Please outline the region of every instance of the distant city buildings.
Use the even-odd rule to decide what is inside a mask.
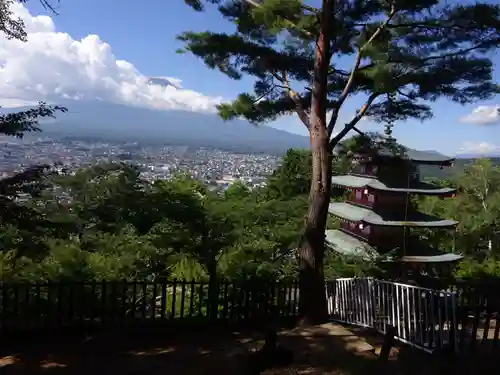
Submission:
[[[260,154],[238,154],[220,150],[200,148],[194,149],[187,147],[170,146],[158,147],[142,145],[138,143],[128,143],[88,142],[83,140],[67,139],[54,139],[43,137],[28,137],[22,140],[9,137],[0,137],[0,178],[34,165],[59,163],[61,169],[70,170],[95,163],[116,161],[127,162],[137,165],[140,169],[142,178],[152,182],[159,179],[167,179],[178,173],[186,173],[214,188],[224,190],[236,181],[240,181],[250,187],[262,186],[267,178],[279,164],[280,157]]]

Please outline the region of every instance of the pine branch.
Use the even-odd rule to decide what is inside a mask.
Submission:
[[[396,105],[391,107],[383,100],[370,106],[368,114],[376,121],[385,121],[388,111],[399,120],[410,118],[425,119],[432,115],[431,107],[420,101],[433,101],[439,98],[446,98],[461,104],[490,98],[500,91],[500,87],[492,80],[492,64],[487,53],[500,45],[500,6],[482,4],[446,6],[430,2],[396,2],[397,13],[384,28],[381,23],[389,18],[390,12],[384,3],[375,2],[336,2],[335,17],[329,24],[335,40],[330,43],[332,52],[342,59],[353,55],[354,69],[342,70],[330,63],[328,73],[327,101],[322,103],[325,110],[334,112],[329,130],[333,134],[333,127],[338,119],[334,117],[340,107],[353,95],[361,93],[397,93]],[[311,87],[300,89],[289,87],[297,83],[309,86],[314,65],[314,44],[319,33],[318,20],[300,5],[299,1],[288,2],[252,0],[253,5],[246,0],[204,0],[205,3],[218,4],[222,17],[237,24],[237,30],[233,35],[210,33],[186,33],[179,38],[185,42],[185,49],[202,59],[208,67],[218,69],[235,80],[247,75],[255,77],[254,93],[242,94],[232,103],[225,103],[219,114],[225,118],[242,116],[255,123],[271,121],[281,116],[297,112],[297,103],[306,114],[310,112]],[[360,53],[353,46],[361,46],[373,36],[373,41]],[[274,87],[265,82],[277,72]],[[295,32],[295,26],[306,30],[310,36]],[[282,71],[290,84],[282,82]],[[295,24],[292,30],[284,18]],[[285,38],[278,37],[286,29]],[[378,27],[382,30],[374,35]]]
[[[356,125],[367,112],[371,106],[375,99],[381,95],[380,93],[372,93],[369,97],[365,103],[358,112],[349,123],[345,124],[345,126],[336,136],[331,139],[330,144],[332,148],[336,146],[345,136],[349,131],[353,129]]]
[[[297,24],[286,18],[283,18],[283,19],[287,25],[303,34],[308,37],[310,38],[314,38],[313,34],[306,30],[298,26]],[[262,4],[259,2],[255,0],[243,0],[247,3],[257,8],[262,8]],[[312,12],[317,13],[318,13],[318,11],[312,7],[303,4],[301,5],[302,9]]]
[[[43,102],[40,102],[38,106],[24,111],[16,112],[0,115],[0,134],[22,138],[25,133],[32,132],[37,132],[41,131],[38,125],[39,118],[44,118],[46,117],[55,118],[56,111],[67,112],[66,108],[58,106],[50,106]]]
[[[290,99],[294,102],[296,107],[296,111],[299,117],[299,118],[308,130],[310,128],[309,121],[309,117],[307,112],[302,104],[303,100],[301,96],[291,88],[290,84],[287,78],[286,71],[283,71],[281,77],[275,73],[271,73],[273,77],[282,83],[284,87],[287,92]]]
[[[337,101],[337,107],[334,111],[327,127],[328,135],[330,137],[332,133],[338,118],[339,111],[341,107],[347,98],[351,91],[354,81],[356,73],[357,73],[363,57],[363,52],[377,37],[389,24],[392,19],[396,14],[397,10],[393,4],[387,19],[375,30],[371,36],[362,46],[358,48],[355,59],[354,65],[344,88]]]

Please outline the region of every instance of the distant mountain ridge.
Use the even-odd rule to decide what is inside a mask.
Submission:
[[[453,167],[444,167],[442,168],[434,166],[420,166],[420,173],[423,178],[428,178],[445,179],[449,178],[455,174],[459,172],[468,164],[474,163],[476,159],[485,158],[482,156],[478,157],[474,157],[468,158],[456,157]],[[493,165],[500,165],[500,157],[486,157],[491,160]]]
[[[458,154],[456,157],[456,159],[471,159],[490,158],[500,158],[500,153],[496,152],[494,153],[474,154]]]
[[[288,148],[309,149],[309,137],[294,134],[267,126],[255,126],[245,121],[235,120],[225,122],[215,114],[200,113],[174,110],[164,111],[129,106],[99,101],[86,102],[65,100],[58,104],[68,107],[68,113],[58,113],[56,119],[42,120],[40,124],[43,134],[55,138],[79,138],[93,140],[103,140],[119,142],[142,142],[151,144],[192,146],[193,147],[211,147],[245,153],[265,153],[282,155]],[[484,155],[456,155],[455,166],[442,168],[429,166],[421,166],[422,177],[433,178],[447,178],[478,158],[485,157]],[[0,113],[20,111],[28,107],[0,108]],[[500,155],[488,155],[495,165],[500,165]],[[160,77],[159,81],[151,84],[170,84]],[[426,152],[439,154],[435,150]]]
[[[194,146],[199,147],[211,147],[235,151],[277,154],[281,154],[290,148],[309,148],[309,138],[266,126],[255,126],[245,121],[239,120],[233,120],[225,122],[216,114],[201,113],[175,110],[166,111],[142,108],[99,101],[71,101],[67,100],[57,103],[68,108],[68,113],[58,113],[56,119],[42,120],[40,124],[44,134],[55,138],[70,137],[90,138],[121,142],[129,142],[134,141],[154,144]],[[12,112],[23,110],[23,108],[3,108],[2,112]]]

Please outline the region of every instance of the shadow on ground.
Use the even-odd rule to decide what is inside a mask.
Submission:
[[[263,336],[250,331],[230,332],[219,329],[206,329],[179,333],[125,333],[103,334],[90,337],[75,336],[55,337],[39,337],[35,340],[3,340],[0,349],[0,370],[2,374],[59,375],[92,374],[148,375],[165,374],[173,375],[208,374],[240,375],[247,374],[250,367],[248,353],[257,349],[263,344]],[[489,373],[495,361],[490,356],[477,361],[469,357],[465,360],[449,355],[438,358],[409,348],[400,347],[383,367],[372,351],[356,351],[349,347],[350,337],[343,341],[330,336],[320,328],[316,335],[286,334],[280,336],[279,344],[294,351],[294,362],[285,368],[268,369],[263,374],[270,375],[293,374],[341,374],[364,375],[380,373],[385,375],[464,374]]]

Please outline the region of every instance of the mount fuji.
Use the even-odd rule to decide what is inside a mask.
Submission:
[[[178,145],[200,147],[210,147],[235,151],[245,153],[262,153],[281,154],[290,148],[309,148],[309,137],[294,134],[267,126],[256,126],[242,120],[233,120],[225,122],[217,114],[191,112],[176,110],[157,110],[99,101],[64,100],[56,103],[67,108],[68,113],[58,113],[55,119],[41,120],[40,124],[43,134],[55,138],[81,138],[122,142],[136,142],[148,144]],[[174,85],[177,83],[163,77],[152,77],[149,84]],[[1,113],[20,111],[28,107],[2,108]]]
[[[154,85],[158,86],[165,87],[171,86],[178,89],[182,88],[181,81],[177,79],[169,77],[163,77],[160,76],[156,77],[151,77],[147,80],[149,85]]]

